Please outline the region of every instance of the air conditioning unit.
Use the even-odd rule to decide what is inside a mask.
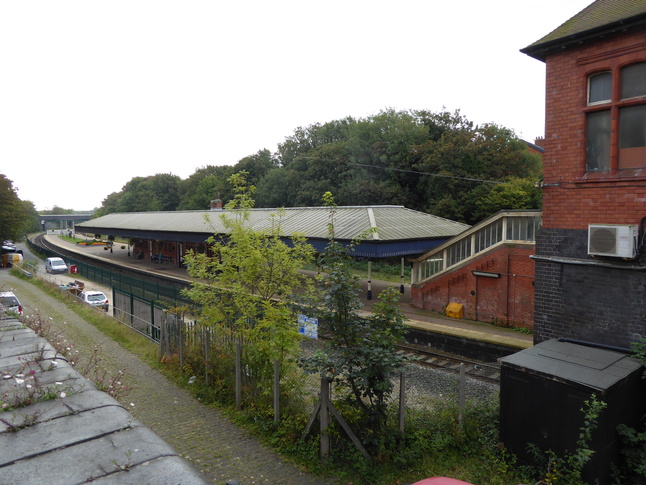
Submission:
[[[594,256],[607,256],[621,258],[633,258],[637,257],[638,243],[638,226],[634,225],[590,224],[588,234],[588,254]]]

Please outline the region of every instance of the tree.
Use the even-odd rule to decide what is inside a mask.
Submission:
[[[499,211],[504,210],[537,209],[541,207],[541,190],[537,180],[531,177],[526,178],[510,177],[506,181],[500,184],[492,186],[486,186],[482,185],[473,191],[474,198],[473,211],[475,218],[483,219]]]
[[[19,239],[22,235],[22,231],[25,218],[25,214],[23,206],[13,186],[13,182],[4,175],[0,173],[0,240],[13,239]]]
[[[313,311],[318,311],[319,319],[325,322],[332,337],[324,349],[301,361],[306,371],[320,373],[322,377],[331,378],[340,388],[348,390],[346,399],[351,408],[361,410],[363,418],[359,427],[363,432],[364,443],[380,452],[387,419],[387,401],[393,390],[393,379],[404,363],[404,358],[396,353],[395,345],[401,341],[405,332],[404,317],[397,305],[400,294],[392,287],[379,295],[379,302],[373,306],[373,316],[363,317],[358,314],[363,305],[359,297],[360,287],[358,278],[351,273],[349,262],[351,248],[345,247],[336,241],[334,235],[334,202],[329,191],[324,197],[326,207],[330,207],[329,243],[321,257],[319,263],[325,273],[319,280],[321,284],[321,298]]]
[[[456,114],[452,124],[459,128],[444,131],[437,140],[430,141],[417,148],[419,161],[414,165],[421,174],[419,187],[425,204],[422,210],[444,217],[472,224],[494,213],[483,213],[483,205],[476,211],[477,201],[487,189],[512,177],[525,178],[537,183],[540,176],[540,157],[530,153],[525,143],[514,136],[510,130],[491,124],[474,127]]]
[[[97,215],[105,215],[114,212],[174,211],[179,207],[179,183],[181,179],[177,175],[167,174],[157,174],[149,177],[134,177],[125,185],[119,193],[112,193],[104,200],[102,206]]]
[[[197,279],[186,294],[199,305],[200,322],[204,325],[215,328],[231,336],[238,342],[245,342],[245,351],[252,363],[249,368],[249,374],[266,383],[271,381],[273,359],[292,355],[297,351],[299,339],[296,311],[290,302],[295,289],[307,287],[309,281],[297,271],[313,259],[313,249],[302,236],[294,235],[288,243],[281,239],[280,212],[275,215],[270,229],[266,231],[255,231],[250,223],[250,210],[253,206],[252,196],[254,187],[246,184],[246,173],[242,172],[229,177],[235,193],[234,199],[226,205],[226,211],[219,215],[227,231],[226,235],[214,235],[208,239],[209,251],[205,253],[190,252],[185,259],[189,274]]]
[[[210,201],[219,197],[225,200],[229,198],[231,188],[227,181],[233,172],[232,166],[210,166],[198,168],[191,176],[180,182],[179,187],[180,202],[179,207],[180,210],[207,210],[210,206]]]
[[[259,151],[256,154],[245,157],[240,160],[234,165],[233,170],[234,173],[246,172],[248,175],[246,176],[248,183],[255,186],[271,169],[276,167],[278,163],[267,148]]]
[[[28,234],[40,231],[40,220],[39,215],[35,208],[34,204],[30,201],[21,201],[22,208],[24,217],[23,222],[21,230],[21,234]]]

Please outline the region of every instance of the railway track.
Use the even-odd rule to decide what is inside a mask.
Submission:
[[[412,344],[402,344],[398,346],[398,352],[405,355],[410,361],[424,367],[442,370],[451,373],[459,374],[460,370],[460,364],[464,364],[466,376],[495,384],[499,384],[500,378],[500,366],[494,363],[476,360],[470,360],[464,357],[446,352],[440,352],[427,347],[419,346]],[[43,247],[61,252],[61,247],[50,245],[41,234],[36,240],[37,244]],[[326,336],[318,335],[323,341]],[[94,264],[101,265],[101,263],[95,261]],[[69,253],[63,250],[62,252]]]
[[[460,373],[460,365],[464,363],[466,376],[492,383],[500,384],[500,365],[469,360],[456,355],[442,353],[419,347],[402,344],[397,346],[399,353],[405,355],[410,361],[422,366],[458,374]]]

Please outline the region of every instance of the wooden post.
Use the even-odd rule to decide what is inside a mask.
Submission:
[[[278,425],[280,418],[280,367],[279,360],[275,358],[274,363],[274,424]]]
[[[166,332],[167,332],[167,315],[165,315],[161,322],[160,334],[159,349],[160,358],[161,360],[164,356],[164,351],[163,344]]]
[[[241,357],[242,349],[239,341],[236,345],[236,362],[235,377],[236,381],[235,390],[235,402],[236,410],[239,411],[241,410],[241,402],[242,380],[242,370]]]
[[[179,353],[180,365],[183,369],[184,363],[184,343],[185,327],[185,323],[186,323],[183,317],[182,318],[181,322],[178,327],[179,337]]]
[[[406,404],[405,399],[405,375],[403,371],[400,374],[400,381],[399,418],[399,430],[400,434],[404,435],[405,425],[405,408]]]
[[[209,381],[210,347],[210,327],[203,327],[204,339],[204,344],[205,366],[205,383],[208,388],[209,385]]]
[[[463,417],[465,406],[465,364],[460,362],[459,372],[460,370],[459,387],[459,416],[458,420],[461,427],[463,423]]]
[[[329,396],[330,384],[329,379],[325,377],[321,379],[321,403],[319,416],[320,420],[320,457],[321,461],[325,462],[328,460],[330,451],[330,439],[328,431],[329,423],[329,403],[330,401]]]

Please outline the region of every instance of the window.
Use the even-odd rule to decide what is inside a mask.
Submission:
[[[626,66],[613,72],[605,71],[591,75],[588,79],[588,85],[586,119],[586,171],[591,172],[641,168],[646,167],[646,61]],[[619,120],[613,129],[613,119]]]
[[[603,73],[594,75],[589,78],[588,104],[591,105],[599,103],[611,102],[612,75],[609,71]]]
[[[475,237],[475,251],[476,253],[486,249],[502,240],[502,218],[494,223],[476,232]]]

